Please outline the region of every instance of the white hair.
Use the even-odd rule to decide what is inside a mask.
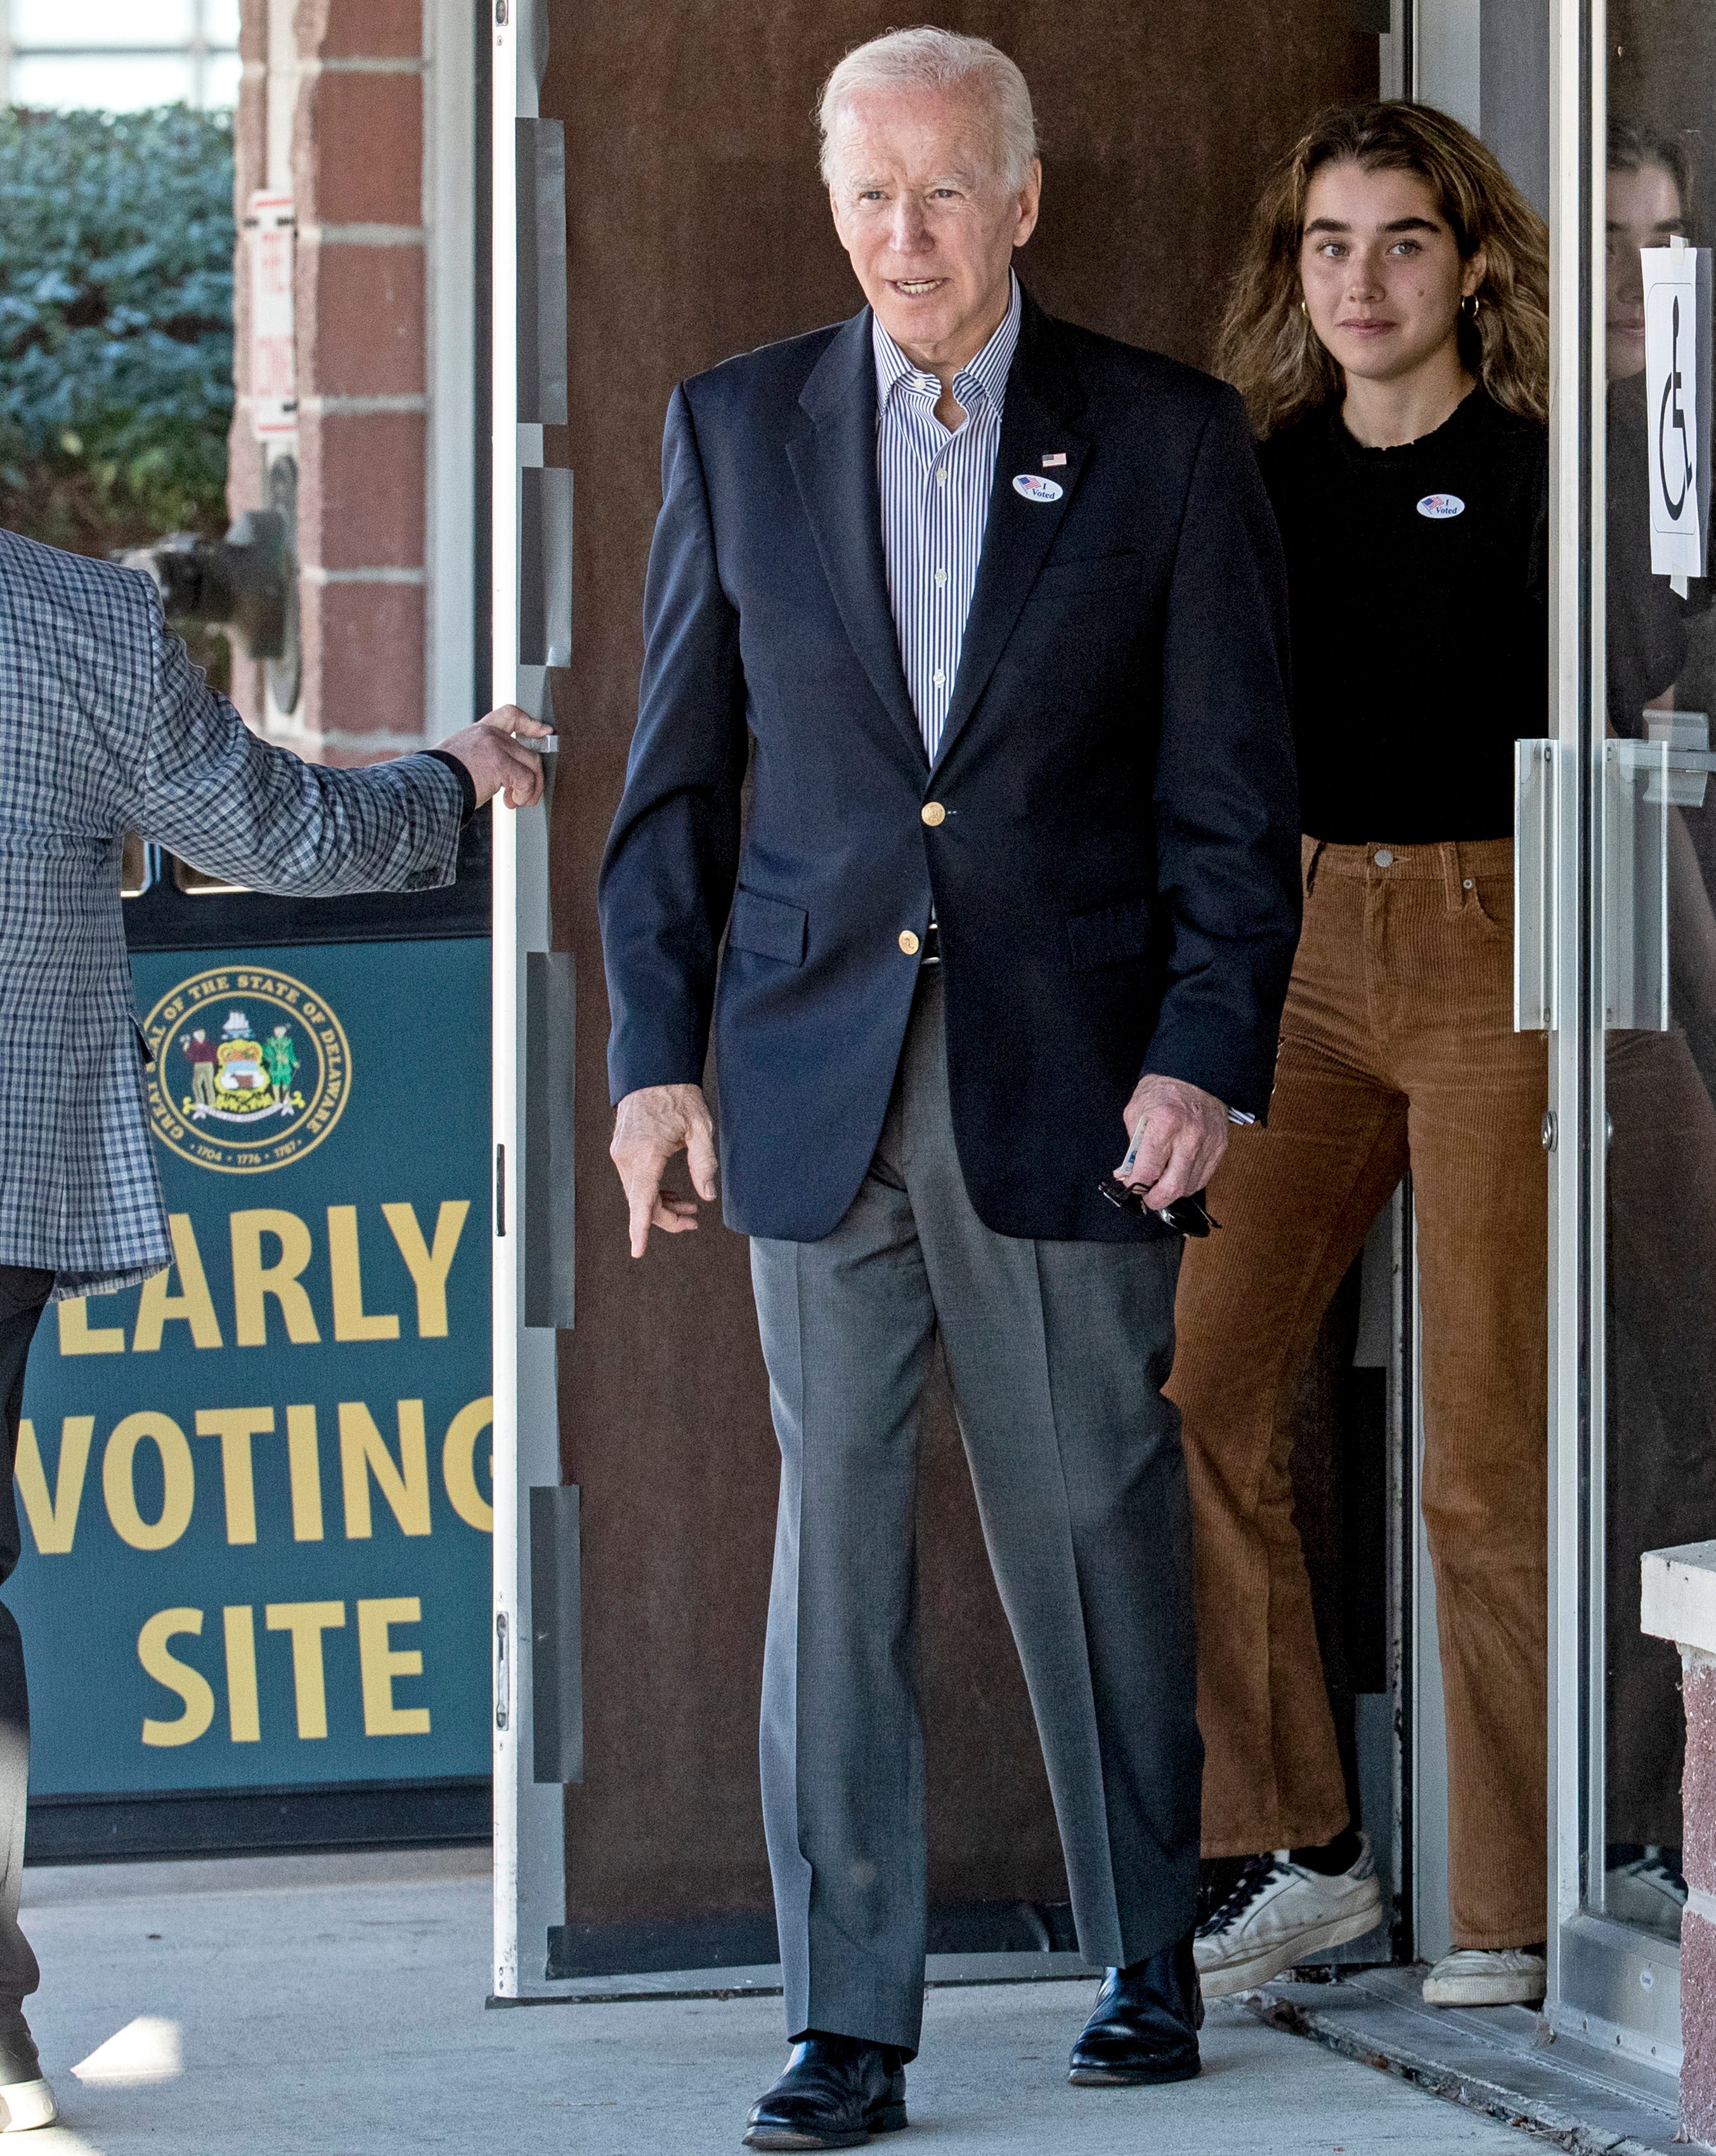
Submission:
[[[817,117],[821,139],[820,168],[825,182],[832,185],[835,176],[835,131],[841,106],[855,94],[864,90],[910,88],[947,88],[969,84],[986,91],[990,102],[1001,177],[1010,189],[1023,187],[1039,151],[1030,90],[1017,64],[989,40],[927,26],[890,31],[850,50],[831,72],[823,89]]]

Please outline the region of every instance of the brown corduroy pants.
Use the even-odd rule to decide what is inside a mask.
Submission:
[[[1327,1841],[1349,1818],[1288,1475],[1289,1413],[1328,1305],[1391,1192],[1410,1166],[1418,1224],[1423,1332],[1424,1514],[1436,1577],[1447,1728],[1451,1932],[1457,1947],[1524,1946],[1545,1937],[1546,1301],[1545,1042],[1512,1030],[1512,843],[1345,846],[1307,840],[1305,922],[1287,1001],[1268,1127],[1237,1132],[1209,1194],[1220,1232],[1187,1247],[1176,1307],[1178,1349],[1169,1394],[1181,1408],[1195,1525],[1205,1856],[1229,1856]]]

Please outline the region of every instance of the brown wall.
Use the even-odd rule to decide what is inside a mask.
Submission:
[[[587,1780],[568,1794],[569,1904],[576,1919],[686,1913],[763,1905],[768,1892],[757,1789],[755,1723],[777,1472],[742,1242],[713,1222],[629,1263],[619,1194],[607,1159],[606,1009],[593,906],[594,880],[635,720],[642,575],[658,497],[660,424],[674,382],[732,353],[852,313],[859,301],[816,180],[810,112],[821,75],[846,47],[898,20],[898,10],[855,0],[559,0],[542,109],[568,123],[572,425],[549,452],[577,472],[576,665],[555,685],[563,740],[555,835],[557,932],[580,964],[578,1329],[562,1341],[565,1473],[583,1490]],[[999,1],[946,8],[948,27],[991,35],[1020,62],[1037,97],[1046,162],[1042,222],[1020,264],[1034,295],[1053,311],[1196,362],[1206,360],[1222,284],[1263,167],[1322,101],[1375,92],[1377,43],[1347,28],[1346,0],[1172,0],[1118,9],[1108,0]],[[930,1755],[932,1899],[1061,1896],[1061,1862],[1023,1686],[991,1583],[952,1419],[939,1396],[927,1418],[920,1521],[925,1712]]]

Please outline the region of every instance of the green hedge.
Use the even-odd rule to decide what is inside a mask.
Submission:
[[[0,483],[4,521],[56,542],[95,551],[172,528],[211,528],[222,524],[232,385],[233,143],[230,116],[175,106],[134,113],[0,111]]]

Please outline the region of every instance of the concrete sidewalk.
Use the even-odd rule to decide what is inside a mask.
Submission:
[[[165,2151],[180,2156],[393,2156],[393,2152],[573,2152],[573,2156],[704,2156],[737,2149],[746,2107],[777,2072],[784,2053],[778,1999],[484,2010],[490,1945],[486,1851],[36,1869],[26,1873],[25,1924],[44,1968],[31,2017],[65,2123],[14,2143],[33,2156]],[[1525,2156],[1526,2137],[1225,2006],[1213,2010],[1205,2031],[1205,2076],[1163,2091],[1072,2090],[1065,2081],[1065,2052],[1088,2005],[1087,1983],[938,1990],[929,1994],[923,2055],[909,2076],[912,2133],[876,2145],[952,2156],[1113,2156],[1338,2152],[1338,2156]]]

